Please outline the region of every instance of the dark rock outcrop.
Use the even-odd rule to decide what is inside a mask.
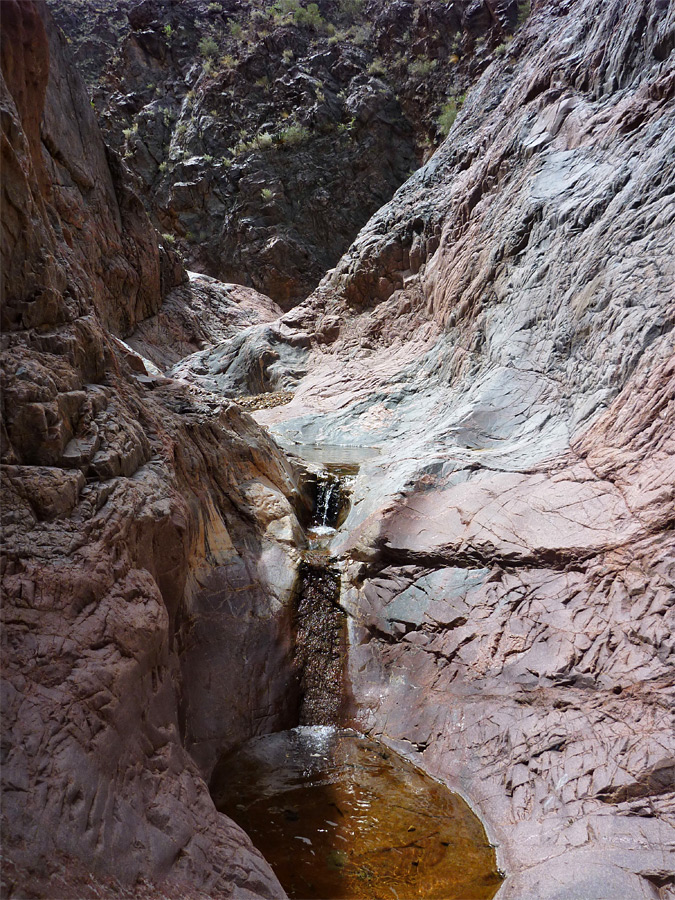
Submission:
[[[433,0],[359,3],[321,2],[313,16],[295,4],[208,3],[203,0],[144,2],[129,8],[130,27],[104,77],[95,85],[94,98],[103,118],[107,138],[138,176],[143,198],[159,230],[175,237],[191,268],[217,278],[255,287],[287,310],[306,297],[347,248],[362,225],[386,201],[437,143],[444,127],[438,124],[446,105],[459,105],[467,88],[516,28],[520,4],[513,0],[477,4],[462,0],[449,5]],[[98,4],[83,2],[81,18],[74,20],[57,0],[53,11],[74,42],[86,41],[99,14]]]

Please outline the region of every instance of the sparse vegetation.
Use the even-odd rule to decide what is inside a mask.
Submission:
[[[169,39],[172,37],[173,31],[172,27],[170,23],[168,23],[164,25],[163,30],[164,34],[167,39]]]
[[[464,101],[464,94],[457,97],[450,97],[443,106],[440,114],[436,121],[439,131],[443,137],[447,136],[454,123],[458,113]]]
[[[272,199],[273,195],[272,189],[267,188],[263,188],[261,191],[261,198],[266,202]]]
[[[531,10],[531,5],[530,0],[522,0],[518,4],[518,9],[517,24],[520,25],[527,19],[530,14]]]
[[[228,24],[229,31],[231,36],[236,40],[240,40],[243,35],[243,29],[242,25],[238,22],[234,21],[230,21]]]
[[[122,133],[124,137],[127,141],[133,136],[137,134],[139,129],[138,122],[134,122],[130,127],[123,129]]]
[[[363,0],[338,0],[338,8],[341,15],[347,18],[354,18],[361,14],[363,7]]]
[[[201,56],[207,59],[212,59],[218,54],[218,43],[210,36],[205,36],[200,40],[198,45]]]
[[[271,6],[271,12],[276,25],[287,24],[291,22],[299,26],[305,26],[317,30],[324,28],[326,24],[316,3],[309,3],[306,7],[301,5],[300,0],[278,0]]]
[[[310,136],[310,132],[306,127],[299,124],[292,124],[283,129],[279,134],[279,141],[284,144],[291,145],[296,145],[306,140]]]
[[[505,43],[501,43],[494,48],[494,55],[500,58],[506,54],[507,46]]]
[[[164,242],[174,246],[176,239],[175,235],[168,233],[163,233],[162,238]]]
[[[368,67],[368,73],[376,77],[385,76],[386,74],[386,68],[383,61],[380,57],[376,57],[370,64]]]
[[[369,42],[372,37],[372,28],[368,25],[360,25],[358,26],[354,26],[349,30],[348,35],[355,44],[359,45],[363,45]]]
[[[421,57],[410,62],[409,71],[413,76],[419,77],[423,77],[429,74],[438,66],[438,59],[430,59],[425,57]]]

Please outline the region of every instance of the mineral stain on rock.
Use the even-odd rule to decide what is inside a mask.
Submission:
[[[350,730],[327,727],[303,727],[254,739],[220,762],[210,783],[216,806],[244,828],[272,865],[289,898],[372,900],[379,898],[442,900],[487,900],[494,896],[501,882],[494,853],[481,824],[464,801],[387,747]]]

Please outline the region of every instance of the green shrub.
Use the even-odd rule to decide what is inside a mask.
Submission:
[[[175,235],[168,233],[163,233],[161,238],[165,241],[164,242],[169,244],[170,245],[174,245],[176,240],[176,239]]]
[[[531,5],[530,0],[522,0],[518,4],[518,9],[517,24],[520,25],[527,19],[530,14],[531,10]]]
[[[294,59],[294,54],[292,49],[287,48],[283,51],[282,56],[283,60],[288,63]]]
[[[338,10],[341,15],[348,18],[354,18],[361,14],[363,7],[363,0],[338,0]]]
[[[205,36],[200,40],[198,45],[201,56],[208,59],[214,58],[218,52],[218,45],[214,39],[209,36]]]
[[[268,132],[262,132],[256,136],[251,144],[259,149],[267,149],[271,147],[273,143],[273,136]]]
[[[283,129],[279,134],[279,139],[282,143],[290,145],[295,145],[305,140],[310,136],[310,132],[306,127],[299,124],[292,124]]]
[[[386,75],[386,69],[383,61],[380,57],[376,57],[369,65],[367,69],[368,73],[374,76],[382,76]]]
[[[173,31],[171,24],[167,23],[163,28],[163,31],[166,38],[169,39],[172,37]]]
[[[266,202],[272,199],[273,195],[272,189],[267,188],[261,189],[261,198]]]
[[[440,114],[436,121],[439,130],[443,137],[447,136],[454,123],[458,113],[464,101],[464,94],[456,98],[451,96],[443,106]]]
[[[241,24],[235,21],[230,21],[228,24],[230,34],[233,38],[237,40],[241,39],[243,32],[243,28]]]
[[[494,55],[500,58],[506,54],[507,46],[504,42],[494,48]]]
[[[438,60],[434,59],[429,59],[425,57],[420,57],[409,64],[409,72],[413,75],[419,77],[425,76],[431,73],[438,66]]]
[[[351,38],[352,42],[358,45],[363,45],[369,42],[372,36],[372,29],[368,24],[357,26],[352,26],[348,33]]]
[[[318,7],[317,3],[309,3],[307,7],[298,6],[293,15],[294,21],[299,25],[303,25],[315,29],[319,29],[325,24]]]
[[[137,133],[139,128],[137,121],[130,126],[130,127],[123,129],[122,133],[125,139],[127,140]]]
[[[292,22],[299,26],[306,26],[317,30],[325,27],[325,22],[316,3],[309,3],[306,7],[302,6],[299,0],[277,0],[270,9],[273,18],[276,24],[280,25]]]
[[[208,6],[208,11],[214,13],[221,13],[223,9],[222,5],[217,2],[211,2]]]

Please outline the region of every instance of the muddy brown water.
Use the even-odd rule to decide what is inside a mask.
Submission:
[[[241,824],[270,863],[289,897],[304,900],[366,900],[420,898],[427,900],[480,900],[494,897],[501,882],[494,851],[479,820],[464,801],[390,749],[351,730],[327,726],[311,726],[256,738],[220,761],[210,785],[217,808]]]

